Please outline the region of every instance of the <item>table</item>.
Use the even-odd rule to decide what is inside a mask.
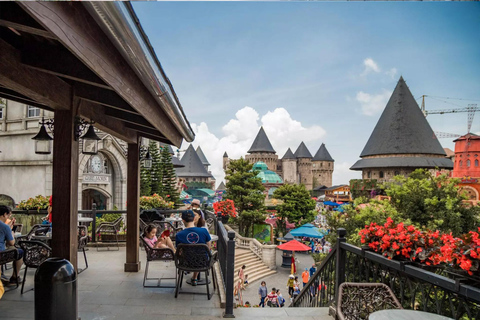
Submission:
[[[211,235],[211,241],[218,241],[218,236],[216,235]]]
[[[175,218],[167,217],[169,218],[165,218],[165,221],[174,223],[174,227],[177,228],[178,228],[178,223],[182,221],[182,218]]]
[[[93,218],[85,217],[78,217],[78,221],[79,223],[82,222],[92,222],[93,220]]]
[[[425,312],[412,310],[398,309],[391,309],[387,310],[383,310],[375,312],[369,315],[369,320],[454,320],[450,318],[436,314]]]

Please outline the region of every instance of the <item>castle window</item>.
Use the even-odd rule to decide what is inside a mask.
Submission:
[[[461,159],[459,162],[459,163],[460,168],[463,164]]]
[[[478,155],[479,154],[475,154],[474,157],[477,157]]]
[[[467,160],[466,165],[467,163],[467,167],[470,167],[471,163],[470,160]]]
[[[475,160],[475,167],[478,167],[479,161],[477,160]]]
[[[329,168],[331,164],[329,162],[328,166]]]
[[[395,176],[400,175],[400,172],[399,171],[395,171],[394,174]]]
[[[320,167],[323,167],[323,163],[320,163]]]
[[[371,178],[371,171],[368,171],[367,173],[367,177],[370,178]]]
[[[462,155],[460,155],[460,158],[462,158]]]
[[[28,118],[39,117],[40,115],[40,108],[31,106],[27,106],[27,116]]]
[[[316,166],[316,164],[313,164],[314,169]]]
[[[379,174],[379,178],[384,178],[384,174],[383,171],[380,171]]]

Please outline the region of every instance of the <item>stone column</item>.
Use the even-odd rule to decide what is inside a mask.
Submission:
[[[262,259],[264,264],[272,270],[276,270],[277,269],[276,262],[276,245],[263,245],[262,248]]]

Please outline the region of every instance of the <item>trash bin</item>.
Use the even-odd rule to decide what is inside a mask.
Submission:
[[[77,320],[78,316],[77,295],[77,274],[73,266],[68,260],[61,258],[49,258],[38,267],[35,274],[34,296],[35,308],[35,320],[55,320],[59,319],[66,320]]]

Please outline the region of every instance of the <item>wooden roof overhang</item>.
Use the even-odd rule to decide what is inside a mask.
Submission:
[[[96,122],[96,127],[130,143],[136,143],[139,136],[179,146],[183,139],[192,142],[194,135],[171,85],[155,55],[129,2],[84,3],[74,2],[0,2],[0,97],[50,110],[73,110],[76,115]]]

